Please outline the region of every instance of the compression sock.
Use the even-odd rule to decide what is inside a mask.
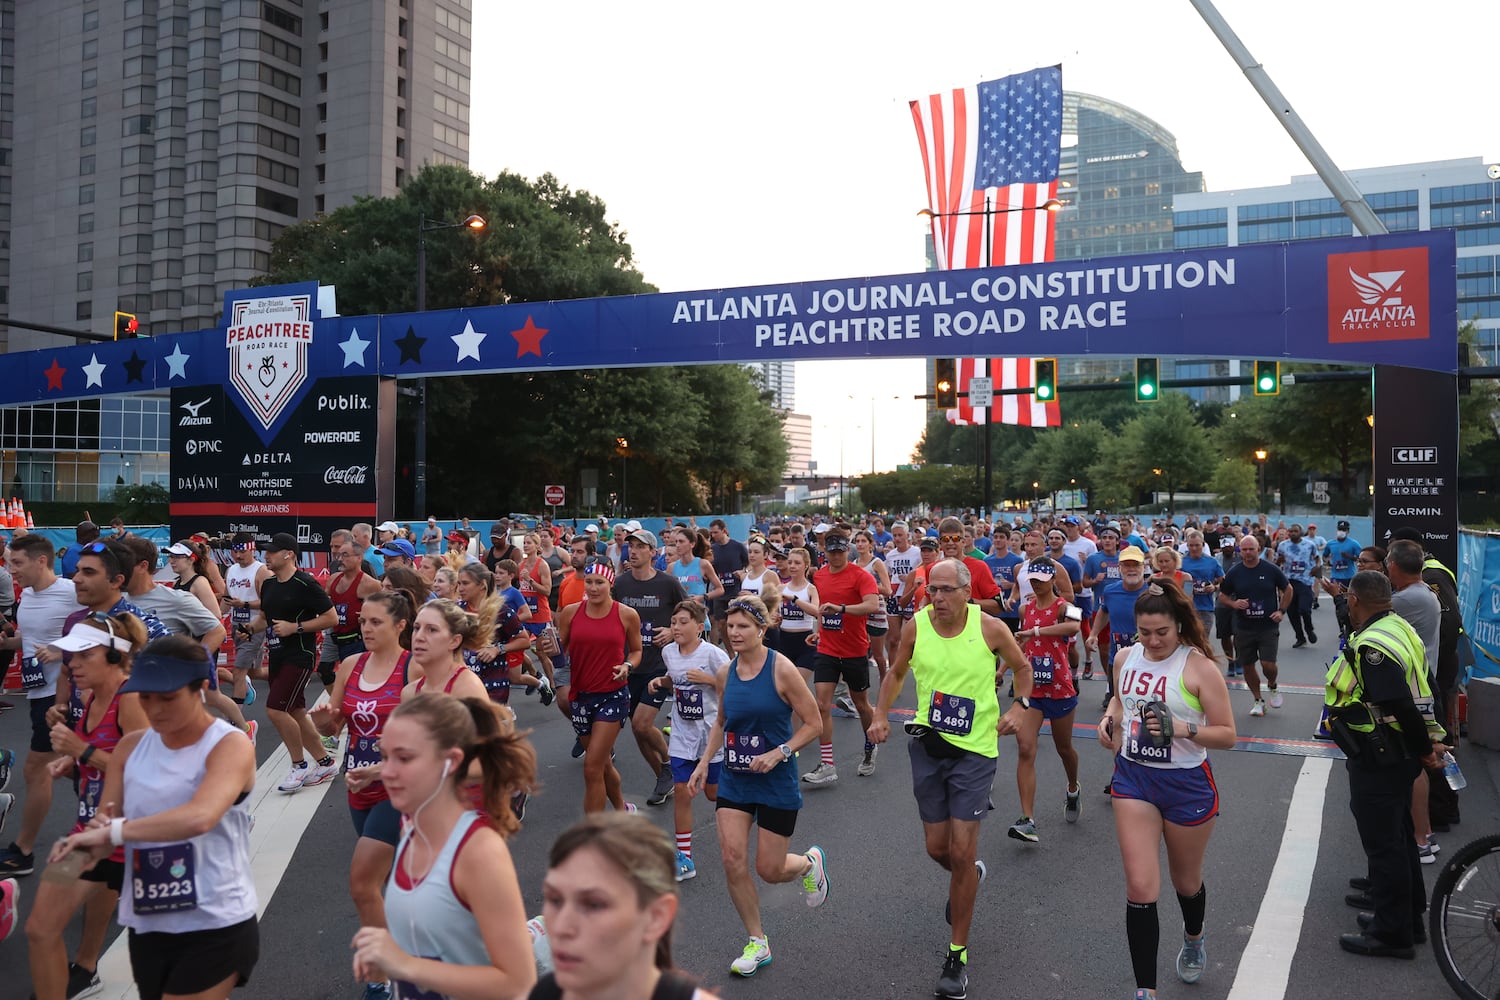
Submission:
[[[677,850],[691,860],[692,856],[692,831],[690,829],[685,831],[676,831],[676,842]]]
[[[1126,929],[1136,987],[1155,991],[1157,984],[1157,971],[1156,966],[1159,941],[1159,927],[1156,902],[1140,903],[1127,900]]]
[[[962,964],[967,965],[968,950],[966,946],[961,946],[950,943],[950,955],[957,953]]]
[[[832,742],[820,742],[820,762],[830,766],[834,765],[833,745]]]
[[[1177,897],[1183,914],[1184,930],[1187,935],[1195,938],[1202,933],[1206,908],[1206,883],[1192,896],[1184,896],[1178,892]]]

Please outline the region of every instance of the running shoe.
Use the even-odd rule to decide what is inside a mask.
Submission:
[[[1316,645],[1318,640],[1315,632],[1311,628],[1307,632],[1307,639],[1309,644]]]
[[[625,813],[635,813],[639,812],[639,808],[635,803],[627,801],[625,804]]]
[[[1154,1000],[1151,994],[1145,989],[1137,989],[1132,995],[1132,1000]]]
[[[1065,809],[1064,814],[1066,822],[1072,824],[1078,821],[1081,811],[1081,785],[1078,790],[1065,792]]]
[[[1082,676],[1084,680],[1091,680],[1094,675],[1094,670],[1092,664],[1088,664],[1083,668]]]
[[[731,972],[743,977],[753,976],[759,968],[771,963],[773,959],[766,939],[750,938],[740,957],[731,964]]]
[[[1107,692],[1101,702],[1100,711],[1108,711],[1113,697],[1109,694]]]
[[[1427,865],[1436,863],[1438,850],[1437,845],[1428,843],[1418,845],[1419,860],[1421,864]]]
[[[871,746],[865,749],[862,761],[857,768],[857,776],[869,776],[873,774],[875,770],[875,760],[878,753],[878,746]]]
[[[67,1000],[83,1000],[88,997],[92,997],[103,991],[103,987],[96,970],[87,970],[75,963],[69,963],[69,971],[66,995]]]
[[[253,746],[255,745],[258,731],[258,723],[254,720],[249,720],[246,724],[245,732]]]
[[[1299,636],[1292,645],[1292,649],[1297,649],[1302,648],[1307,645],[1306,639]]]
[[[338,768],[336,764],[322,765],[314,764],[309,766],[309,773],[303,778],[302,787],[312,787],[331,780],[337,776]]]
[[[1284,705],[1284,700],[1278,689],[1274,688],[1269,688],[1270,694],[1269,707],[1273,709],[1279,709]]]
[[[14,804],[15,798],[13,794],[5,793],[0,793],[0,831],[3,831],[6,819]]]
[[[248,707],[253,706],[257,698],[257,692],[253,683],[247,683],[247,688],[245,698],[243,703],[244,707]]]
[[[808,907],[820,907],[826,901],[829,891],[829,885],[826,873],[826,861],[823,849],[813,845],[806,854],[811,866],[807,874],[803,876],[802,883]]]
[[[393,995],[391,987],[387,981],[378,983],[367,983],[361,1000],[389,1000]]]
[[[0,942],[6,940],[14,930],[19,921],[19,887],[17,881],[13,878],[7,878],[0,882]]]
[[[934,992],[934,996],[948,1000],[965,1000],[967,993],[968,975],[962,952],[950,949],[937,982]]]
[[[518,791],[512,796],[510,807],[518,822],[524,821],[527,806],[529,802],[530,794],[524,791]]]
[[[277,787],[278,791],[285,793],[294,793],[300,790],[306,784],[306,780],[311,772],[309,767],[305,763],[301,766],[292,766],[287,775]]]
[[[1266,712],[1266,703],[1262,700],[1256,700],[1253,705],[1249,713],[1250,717],[1263,717]]]
[[[683,852],[679,850],[676,857],[676,881],[680,882],[695,878],[697,874],[696,867],[692,859]]]
[[[331,736],[329,737],[322,737],[321,742],[324,748],[331,753],[336,753],[339,745],[339,741],[337,736]]]
[[[8,786],[12,769],[15,763],[15,756],[13,751],[8,749],[0,749],[0,791],[4,791]]]
[[[586,749],[582,743],[575,736],[575,742],[569,755],[574,759],[580,758],[585,755]]]
[[[1202,975],[1206,962],[1206,934],[1195,941],[1184,935],[1183,944],[1176,961],[1176,970],[1179,977],[1184,983],[1196,983]]]
[[[1039,843],[1039,837],[1034,820],[1026,816],[1022,816],[1008,829],[1008,837],[1030,843]]]
[[[25,876],[33,873],[35,865],[34,853],[22,853],[13,841],[7,848],[0,852],[0,877],[19,876]]]
[[[541,677],[536,690],[544,707],[552,705],[555,699],[555,694],[551,685],[545,677]]]
[[[664,804],[668,798],[672,797],[674,793],[674,780],[670,765],[662,767],[658,775],[654,789],[651,795],[647,800],[647,805],[656,806]]]
[[[976,860],[975,865],[978,875],[978,884],[982,885],[987,877],[987,864],[982,860]],[[952,922],[951,915],[951,898],[945,902],[945,922],[951,926]]]
[[[840,695],[835,700],[832,712],[834,716],[846,718],[857,718],[858,714],[857,710],[851,698],[847,695]]]
[[[813,770],[803,774],[801,781],[813,785],[820,785],[831,784],[837,781],[838,776],[835,765],[820,762]]]

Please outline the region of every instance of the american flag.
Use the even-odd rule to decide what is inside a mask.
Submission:
[[[939,269],[999,266],[1053,259],[1055,214],[1039,208],[1056,195],[1062,127],[1061,68],[1053,65],[910,102],[927,179],[934,241]],[[1034,371],[1033,359],[960,359],[958,389],[966,392],[968,378],[992,369],[996,389],[1030,387]],[[1062,426],[1057,402],[1034,404],[1031,397],[1002,396],[1000,422],[1036,426]],[[949,412],[949,421],[963,424],[984,422],[967,404]],[[991,238],[987,256],[985,244],[986,231]]]

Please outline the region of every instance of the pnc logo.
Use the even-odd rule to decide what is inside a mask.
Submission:
[[[1329,343],[1339,343],[1427,339],[1429,335],[1429,274],[1427,249],[1419,247],[1328,255],[1327,264],[1328,314]]]

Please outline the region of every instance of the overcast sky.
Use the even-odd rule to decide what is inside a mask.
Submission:
[[[924,180],[908,100],[1038,66],[1062,63],[1064,88],[1111,98],[1155,120],[1175,135],[1184,167],[1203,171],[1209,191],[1270,185],[1313,171],[1187,0],[1128,3],[1082,0],[1050,6],[989,2],[767,2],[745,5],[666,2],[530,4],[474,2],[471,167],[489,176],[505,168],[532,178],[546,171],[605,200],[611,219],[626,232],[644,277],[666,292],[922,270]],[[1424,3],[1263,0],[1219,0],[1218,7],[1339,165],[1347,169],[1462,157],[1500,158],[1491,47],[1500,27],[1500,5],[1490,0],[1430,0]],[[876,399],[876,465],[883,471],[908,458],[922,428],[922,361],[798,363],[798,410],[812,415],[819,467],[857,473],[870,466],[870,402]]]

